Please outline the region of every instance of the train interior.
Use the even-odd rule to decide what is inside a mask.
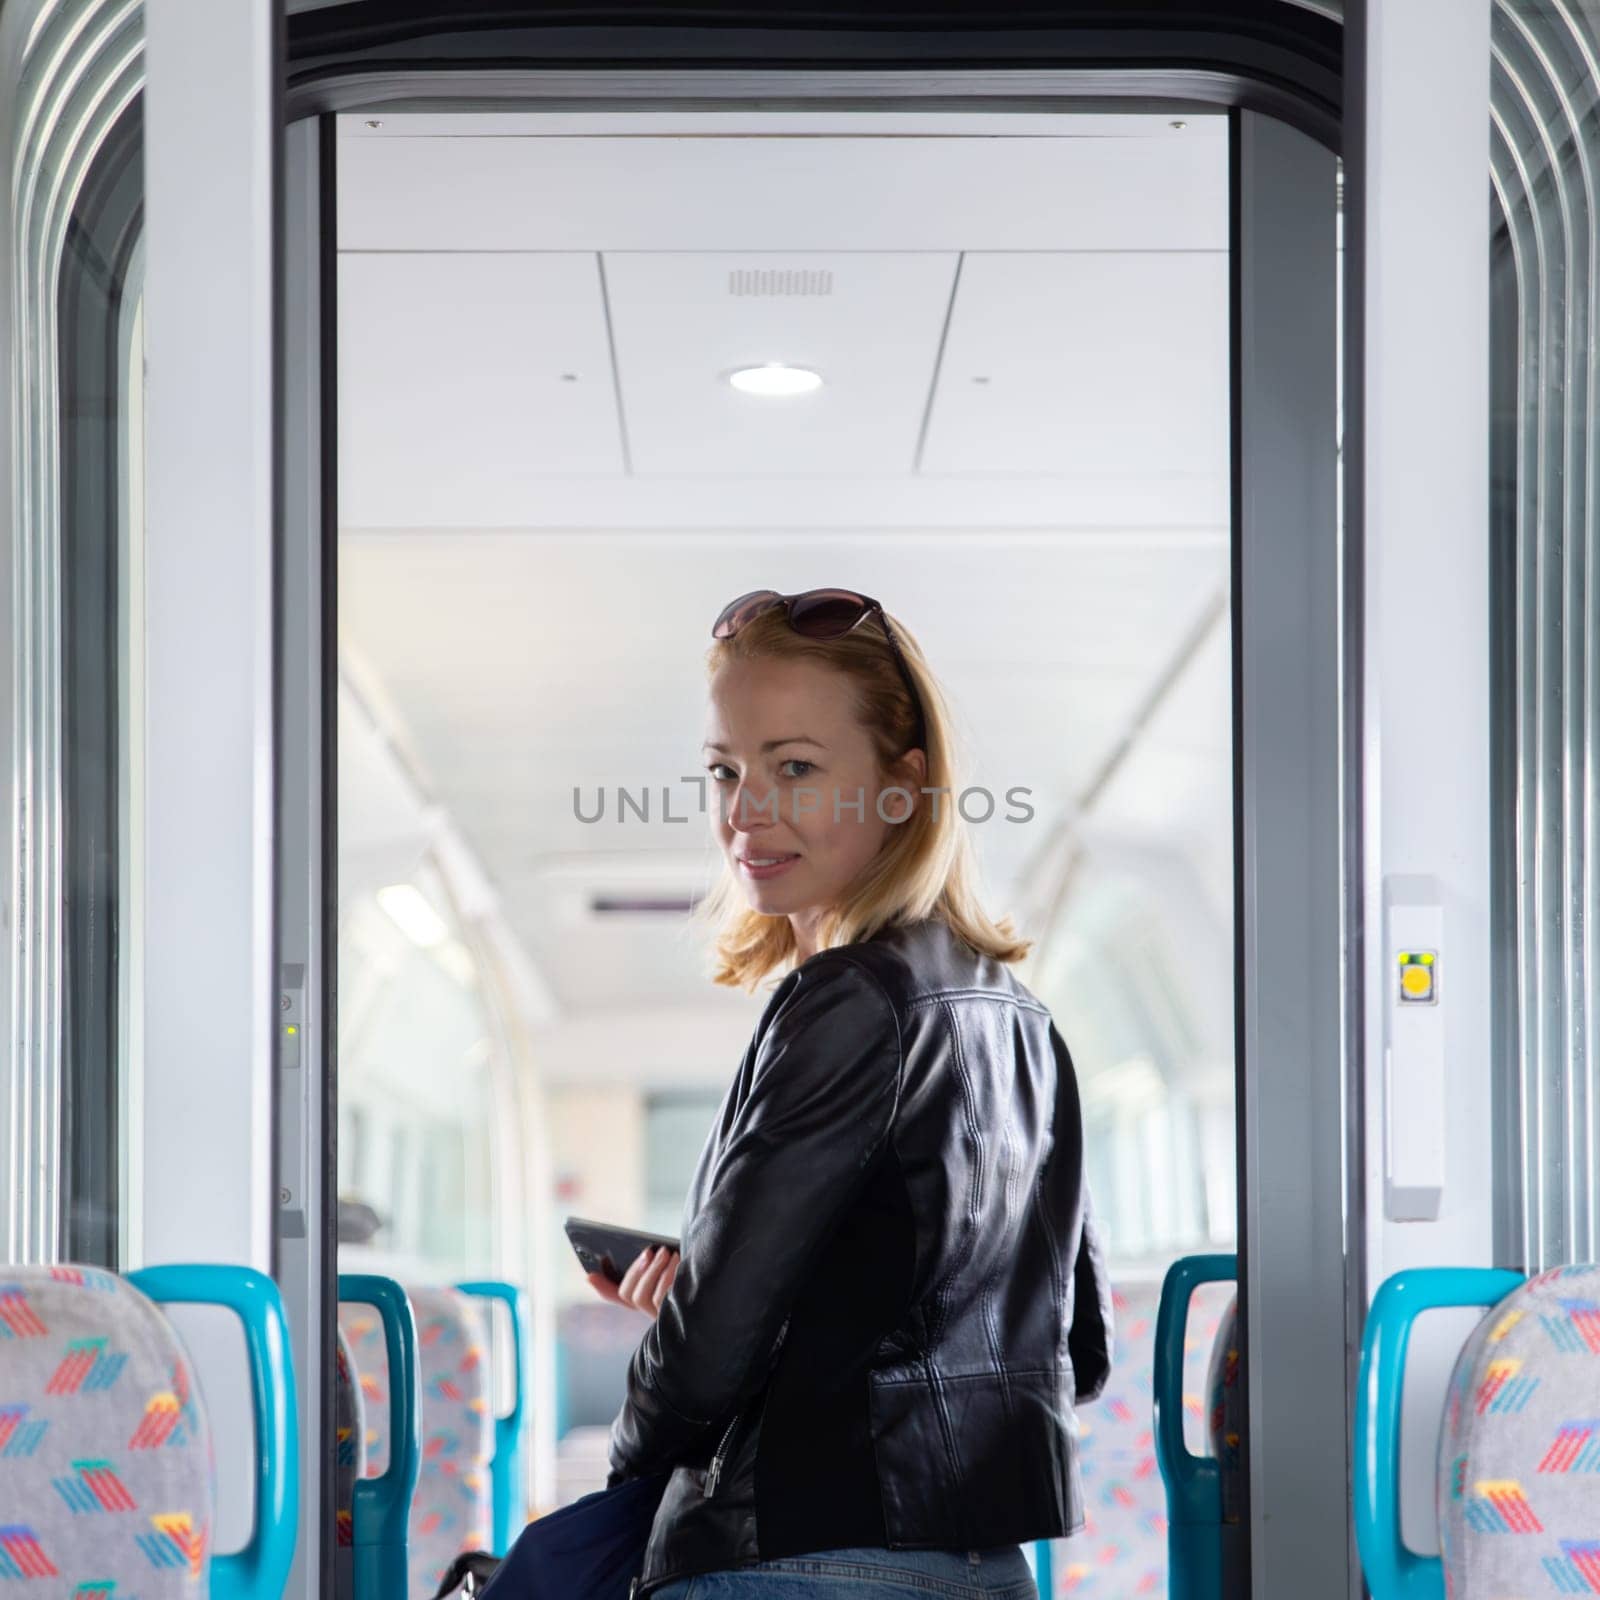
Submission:
[[[709,620],[736,593],[842,584],[882,597],[937,664],[968,741],[968,815],[991,902],[1036,943],[1023,978],[1054,1010],[1082,1079],[1093,1182],[1127,1308],[1125,1381],[1084,1426],[1110,1446],[1092,1529],[1066,1551],[1072,1591],[1157,1593],[1166,1562],[1147,1413],[1155,1293],[1177,1254],[1233,1247],[1236,1225],[1230,966],[1232,869],[1228,584],[1226,120],[1151,116],[343,118],[339,139],[340,1199],[372,1210],[377,1231],[341,1249],[341,1267],[444,1282],[513,1270],[530,1286],[537,1318],[533,1504],[548,1510],[604,1483],[604,1442],[642,1319],[595,1299],[559,1229],[571,1213],[675,1236],[691,1166],[765,997],[712,987],[690,910],[721,870],[695,783]],[[745,369],[816,372],[813,393],[749,394],[728,380]]]
[[[1115,1302],[1113,1377],[1074,1413],[1086,1524],[1024,1548],[1041,1600],[1432,1600],[1599,1593],[1600,1099],[1592,1056],[1594,512],[1592,171],[1600,170],[1600,19],[1586,0],[1418,0],[1414,7],[1275,0],[998,30],[777,24],[758,41],[697,14],[694,64],[677,34],[551,22],[536,66],[495,64],[497,17],[358,19],[361,4],[5,0],[0,19],[9,244],[0,259],[0,530],[0,752],[9,763],[0,981],[0,1580],[89,1600],[442,1600],[468,1552],[492,1552],[606,1485],[608,1437],[645,1319],[595,1293],[566,1234],[571,1217],[676,1237],[696,1160],[767,998],[710,982],[704,907],[722,875],[701,748],[712,621],[734,596],[840,586],[879,599],[946,690],[984,904],[1031,943],[1017,976],[1048,1006],[1072,1055]]]

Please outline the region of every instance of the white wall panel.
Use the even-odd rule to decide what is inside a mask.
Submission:
[[[272,231],[271,6],[264,0],[216,8],[199,0],[152,0],[147,7],[146,175],[147,189],[147,736],[145,978],[146,1259],[269,1263],[272,1018]]]
[[[613,330],[634,475],[904,474],[912,467],[958,261],[952,253],[786,254],[608,253],[605,260]],[[725,380],[732,369],[771,362],[810,367],[823,374],[824,387],[808,395],[777,400],[739,393]],[[730,287],[734,272],[797,268],[830,275],[830,293],[795,295],[739,294]]]
[[[344,254],[340,257],[339,414],[342,519],[349,524],[410,526],[475,514],[492,521],[536,515],[545,478],[620,474],[623,461],[598,261],[592,254]]]
[[[1488,1265],[1493,1251],[1490,910],[1491,861],[1489,563],[1488,559],[1490,0],[1417,0],[1365,6],[1364,203],[1364,445],[1366,868],[1366,1095],[1368,1288],[1414,1265]],[[1393,991],[1385,909],[1386,883],[1402,874],[1432,877],[1441,887],[1445,928],[1440,960],[1448,1091],[1435,1113],[1445,1152],[1445,1185],[1436,1221],[1395,1221],[1384,1213],[1385,1044]],[[1409,1541],[1426,1550],[1434,1538],[1433,1454],[1448,1377],[1463,1335],[1476,1318],[1466,1313],[1423,1319],[1410,1355],[1402,1444],[1403,1519]],[[1433,686],[1471,714],[1440,714]],[[1400,1137],[1424,1137],[1424,1129],[1397,1128]]]
[[[147,0],[145,119],[147,372],[144,986],[143,1263],[214,1260],[270,1269],[273,1164],[271,1144],[276,1025],[273,920],[274,769],[272,580],[275,505],[273,316],[275,120],[273,7],[269,0]],[[220,1493],[213,1545],[225,1551],[242,1544],[250,1523],[252,1425],[241,1338],[232,1323],[184,1308],[175,1317],[191,1347],[216,1440]]]

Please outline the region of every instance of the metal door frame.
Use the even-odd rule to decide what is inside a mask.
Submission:
[[[1361,636],[1356,560],[1341,557],[1337,520],[1334,151],[1267,112],[1238,109],[1259,96],[1223,73],[966,69],[933,76],[821,70],[572,70],[351,73],[292,90],[290,116],[321,116],[324,143],[332,138],[332,111],[881,109],[1075,111],[1232,109],[1233,197],[1236,876],[1239,1064],[1273,1061],[1273,1078],[1252,1095],[1248,1071],[1240,1073],[1241,1270],[1247,1337],[1252,1347],[1247,1461],[1268,1466],[1251,1474],[1252,1594],[1274,1600],[1288,1574],[1308,1600],[1359,1594],[1347,1521],[1352,1375],[1344,1334],[1366,1309],[1360,1266],[1362,1123],[1346,1111],[1362,1097],[1347,1034],[1341,954],[1360,876],[1358,819],[1344,801],[1360,783],[1360,710],[1342,676]],[[287,396],[290,449],[318,450],[312,407],[325,407],[320,459],[334,460],[332,383],[303,371]],[[288,743],[313,739],[333,721],[331,662],[307,679],[282,709]],[[308,216],[333,177],[315,139],[296,138],[292,121],[287,184]],[[290,304],[312,304],[304,276],[316,254],[301,247],[287,259]],[[332,361],[331,330],[296,345],[305,361]],[[1246,956],[1275,968],[1271,986],[1246,981]],[[1340,1439],[1341,1449],[1305,1450],[1308,1427]],[[294,559],[325,572],[323,554],[305,544]],[[288,475],[315,482],[309,460]],[[1300,437],[1291,467],[1280,446]],[[308,974],[311,987],[330,987],[331,977]],[[1326,135],[1325,120],[1296,119]]]

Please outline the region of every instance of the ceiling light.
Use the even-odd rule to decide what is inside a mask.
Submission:
[[[472,956],[464,944],[453,938],[442,941],[432,949],[432,956],[460,987],[470,989],[476,986],[477,974]]]
[[[376,897],[380,906],[408,938],[420,948],[430,949],[446,940],[449,931],[444,921],[416,887],[402,883],[378,889]]]
[[[811,369],[779,363],[766,364],[738,369],[728,374],[728,382],[741,393],[765,398],[798,396],[813,392],[822,386],[823,380],[820,374]]]

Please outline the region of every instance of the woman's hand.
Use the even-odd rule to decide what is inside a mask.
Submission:
[[[680,1258],[678,1252],[662,1247],[650,1247],[634,1259],[618,1285],[600,1273],[588,1273],[588,1281],[602,1298],[655,1317],[676,1277]]]

